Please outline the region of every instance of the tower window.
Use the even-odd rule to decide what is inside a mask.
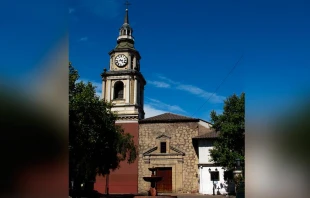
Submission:
[[[123,82],[119,81],[117,81],[114,85],[114,99],[123,99],[124,86]]]
[[[166,142],[161,142],[160,145],[160,152],[162,153],[166,153]]]

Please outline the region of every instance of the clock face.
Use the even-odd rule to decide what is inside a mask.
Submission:
[[[120,54],[116,56],[115,60],[115,64],[120,67],[122,67],[126,65],[128,61],[128,60],[126,56],[122,54]]]

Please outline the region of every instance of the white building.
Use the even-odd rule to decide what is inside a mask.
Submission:
[[[210,151],[213,147],[214,141],[218,138],[218,133],[211,129],[210,130],[211,125],[206,122],[201,120],[199,128],[199,135],[193,138],[193,142],[199,159],[198,167],[199,171],[199,194],[205,194],[209,195],[213,194],[213,188],[215,195],[219,194],[224,195],[231,191],[234,191],[234,184],[230,181],[225,181],[224,174],[225,170],[221,167],[216,165],[212,162],[210,162],[211,158],[210,155]],[[216,176],[216,181],[211,181],[211,172]]]

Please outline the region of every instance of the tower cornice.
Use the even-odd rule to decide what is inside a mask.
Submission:
[[[146,81],[141,72],[140,72],[136,70],[120,70],[118,71],[106,71],[101,74],[102,80],[106,79],[106,77],[113,76],[122,76],[124,75],[137,76],[141,79],[144,85],[146,85]]]
[[[116,48],[112,50],[109,52],[110,57],[113,53],[118,52],[127,52],[134,53],[140,61],[141,57],[138,51],[134,49],[128,48]]]

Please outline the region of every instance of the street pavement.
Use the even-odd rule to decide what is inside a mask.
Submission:
[[[236,196],[228,195],[208,195],[196,194],[192,194],[186,193],[182,194],[178,193],[179,194],[173,193],[166,193],[164,194],[160,194],[157,196],[166,195],[177,196],[177,198],[236,198]],[[111,195],[111,196],[108,197],[111,198],[128,198],[130,197],[125,195],[121,195],[115,196],[116,195]],[[101,198],[107,198],[107,196],[103,195],[105,196],[101,196]],[[88,198],[86,197],[81,197],[84,198]]]
[[[179,198],[221,198],[219,197],[224,198],[235,198],[235,196],[229,195],[225,196],[227,195],[209,195],[197,194],[199,193],[195,194],[191,194],[187,193],[181,194],[177,193],[179,194],[170,193],[172,194],[168,193],[170,194],[166,193],[168,194],[162,194],[164,195],[168,195],[177,196]]]

